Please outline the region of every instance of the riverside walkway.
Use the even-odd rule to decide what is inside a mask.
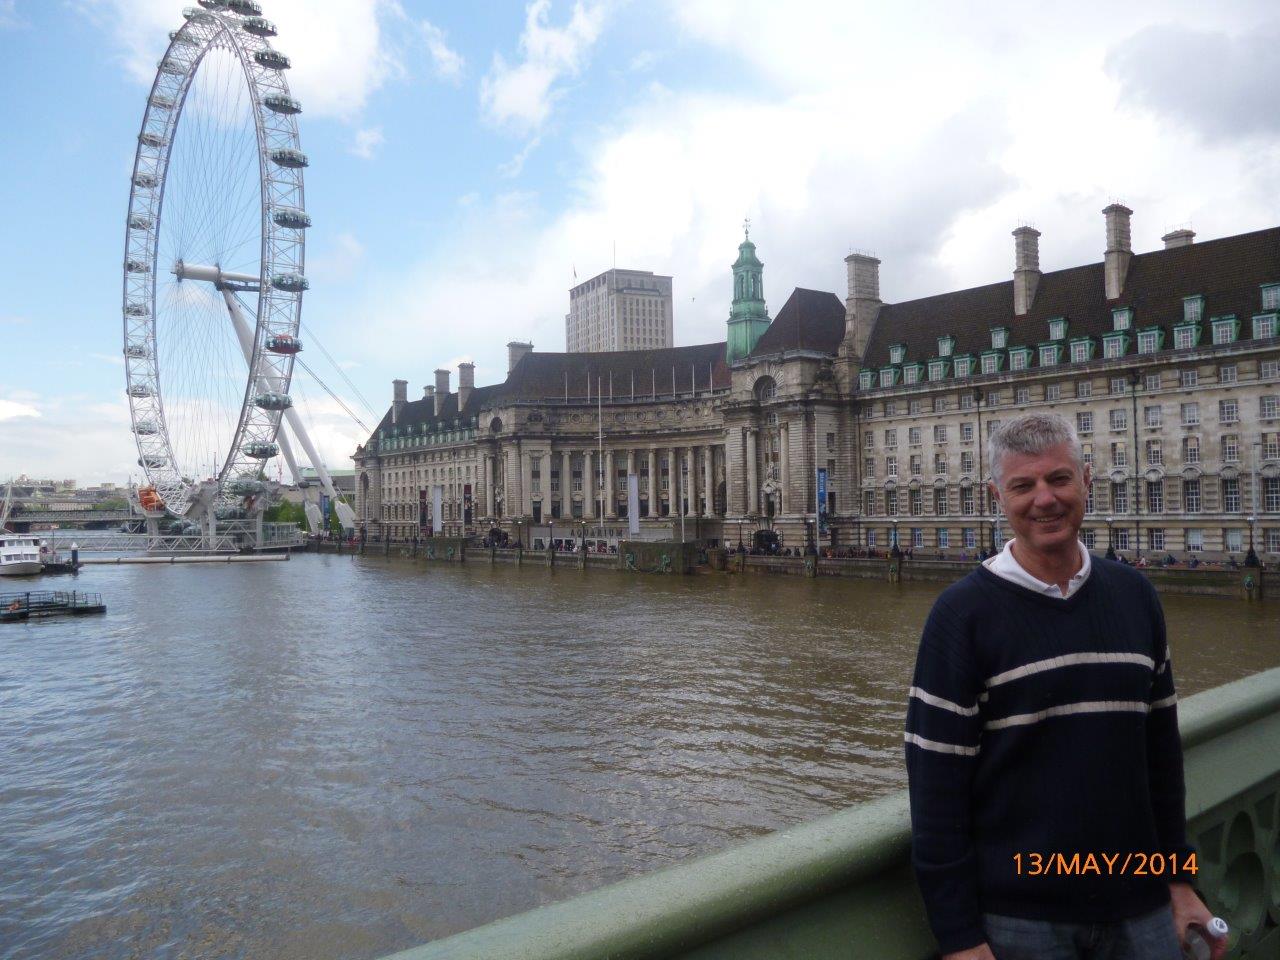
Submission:
[[[904,791],[692,861],[642,876],[394,955],[386,960],[657,960],[662,957],[714,960],[820,960],[868,956],[883,960],[920,960],[937,955],[909,863],[909,813]],[[1190,697],[1179,705],[1185,757],[1189,830],[1199,856],[1199,886],[1214,913],[1225,918],[1232,928],[1230,957],[1280,959],[1280,690],[1280,667]]]

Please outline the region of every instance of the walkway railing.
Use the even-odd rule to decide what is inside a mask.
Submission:
[[[909,812],[904,791],[715,854],[623,882],[394,955],[393,960],[647,960],[681,957],[733,960],[819,960],[870,956],[883,960],[920,960],[936,954],[909,864]],[[1200,886],[1215,913],[1225,918],[1233,929],[1231,957],[1280,957],[1280,686],[1279,667],[1190,698],[1180,705],[1191,834],[1199,850]]]

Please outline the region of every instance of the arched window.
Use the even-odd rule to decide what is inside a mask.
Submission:
[[[500,418],[494,417],[490,424],[490,432],[496,434],[502,431],[503,426]]]
[[[766,376],[758,379],[754,387],[754,394],[758,402],[769,402],[776,398],[777,387],[775,381],[772,377]]]

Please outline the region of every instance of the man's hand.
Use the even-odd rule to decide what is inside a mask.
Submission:
[[[975,947],[947,954],[942,956],[940,960],[996,960],[987,943],[983,943]]]
[[[1180,945],[1185,947],[1188,928],[1194,923],[1205,929],[1212,918],[1212,914],[1198,896],[1190,884],[1178,882],[1169,883],[1175,932]],[[1221,960],[1227,953],[1227,937],[1219,939],[1205,937],[1211,948],[1211,960]]]

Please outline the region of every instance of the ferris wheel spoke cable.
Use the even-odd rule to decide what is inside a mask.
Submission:
[[[377,414],[355,384],[330,354],[311,328],[305,324],[300,325],[310,341],[314,342],[317,347],[330,364],[364,406],[369,415],[376,418]]]

